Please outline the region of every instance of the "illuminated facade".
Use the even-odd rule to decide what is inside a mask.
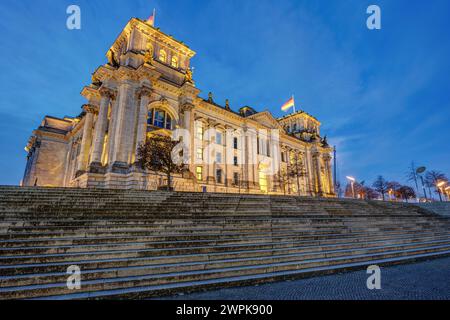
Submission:
[[[165,183],[165,175],[143,170],[136,164],[137,147],[151,134],[169,134],[176,130],[184,129],[189,132],[190,160],[183,174],[175,175],[173,187],[178,191],[199,191],[216,192],[318,195],[330,197],[334,196],[331,168],[331,149],[320,135],[320,122],[305,112],[297,112],[276,120],[268,111],[257,112],[250,107],[244,107],[234,112],[227,101],[224,106],[215,102],[211,93],[206,100],[199,97],[200,91],[195,86],[190,67],[190,59],[196,54],[188,46],[147,23],[135,18],[130,20],[107,54],[108,63],[99,67],[93,74],[91,84],[83,88],[81,93],[87,100],[79,117],[61,119],[47,116],[39,128],[35,130],[27,145],[28,159],[22,185],[98,188],[145,189],[154,190]]]

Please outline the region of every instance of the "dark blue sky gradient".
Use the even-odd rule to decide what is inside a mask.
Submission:
[[[294,92],[298,107],[317,117],[323,123],[322,133],[328,135],[330,142],[338,146],[339,176],[353,175],[360,180],[373,181],[377,174],[382,174],[388,179],[404,182],[405,172],[411,161],[450,174],[450,45],[450,1],[362,0],[307,1],[291,0],[207,0],[136,0],[83,1],[24,0],[0,2],[0,28],[2,35],[0,46],[2,69],[0,80],[0,125],[2,137],[0,141],[0,184],[18,184],[22,177],[26,154],[23,149],[30,135],[45,115],[78,115],[84,100],[79,94],[83,86],[90,83],[91,73],[101,64],[106,63],[105,53],[131,17],[147,18],[155,7],[157,11],[156,25],[187,44],[198,53],[191,63],[195,66],[195,80],[204,97],[211,90],[217,102],[224,102],[228,97],[234,110],[247,104],[259,110],[268,109],[277,116],[283,116],[280,107]],[[382,10],[382,31],[369,31],[366,27],[366,8],[371,4],[378,4]],[[71,4],[80,5],[82,12],[82,29],[77,31],[66,30],[66,7]]]

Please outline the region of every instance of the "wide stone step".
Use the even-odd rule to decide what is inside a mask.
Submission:
[[[138,242],[127,242],[105,243],[100,240],[95,244],[83,244],[36,246],[23,246],[9,247],[0,248],[0,256],[17,255],[28,255],[74,253],[79,252],[95,252],[115,250],[137,250],[142,249],[153,250],[155,255],[162,255],[171,253],[176,251],[184,253],[195,252],[220,252],[238,248],[242,250],[260,248],[268,249],[273,248],[281,248],[292,247],[296,245],[306,245],[310,246],[317,245],[346,245],[352,243],[363,243],[371,240],[371,242],[394,241],[401,241],[410,239],[413,241],[421,239],[425,241],[432,238],[439,239],[450,236],[450,231],[439,232],[431,232],[416,234],[369,234],[365,233],[363,238],[356,235],[353,237],[347,237],[343,239],[331,238],[312,240],[302,240],[294,241],[284,237],[278,239],[271,237],[253,238],[253,242],[233,244],[223,242],[211,241],[183,242],[184,241],[161,242],[148,241]],[[279,240],[275,242],[268,242],[267,239]]]
[[[347,233],[327,233],[312,235],[308,235],[296,233],[290,233],[274,235],[260,234],[256,234],[244,237],[240,234],[234,235],[211,235],[199,237],[191,235],[170,237],[168,236],[141,236],[137,237],[133,236],[115,237],[75,237],[32,239],[0,240],[0,248],[8,248],[20,246],[25,247],[41,246],[45,245],[50,246],[61,246],[65,245],[70,246],[81,245],[104,244],[114,244],[138,242],[151,242],[151,246],[155,248],[168,247],[176,247],[203,244],[221,244],[225,245],[242,244],[267,241],[267,239],[274,241],[317,241],[341,239],[349,239],[363,237],[372,237],[395,236],[407,235],[436,234],[448,232],[448,229],[436,229],[419,232],[415,231],[400,231],[396,230],[382,232],[384,233],[370,231]]]
[[[361,269],[373,264],[381,266],[393,265],[413,262],[423,260],[437,258],[450,255],[450,251],[445,252],[440,252],[403,256],[391,258],[368,260],[349,263],[337,264],[286,271],[269,272],[239,276],[235,276],[216,278],[212,278],[204,280],[195,280],[189,281],[185,279],[171,283],[165,284],[142,286],[136,286],[129,288],[87,292],[69,293],[61,295],[34,298],[37,300],[64,300],[75,299],[79,300],[86,299],[140,299],[172,294],[176,293],[187,292],[235,286],[264,283],[288,279],[295,279]]]
[[[59,232],[88,232],[94,230],[97,232],[114,231],[130,232],[137,231],[147,231],[151,232],[155,231],[191,230],[195,231],[216,230],[225,230],[229,231],[238,230],[245,232],[249,230],[253,230],[257,227],[261,231],[265,230],[269,231],[273,230],[292,229],[301,230],[306,228],[315,230],[322,229],[342,228],[383,227],[385,223],[378,221],[360,221],[343,223],[338,221],[323,223],[313,223],[306,221],[262,221],[258,222],[254,221],[252,223],[243,221],[239,223],[235,221],[219,221],[215,222],[205,221],[200,221],[193,223],[189,223],[182,221],[170,221],[159,223],[138,223],[118,224],[109,223],[105,220],[100,224],[95,225],[84,223],[82,224],[78,223],[71,225],[42,225],[16,226],[18,225],[4,226],[0,225],[0,234],[19,233],[36,233]],[[432,221],[418,221],[413,223],[397,222],[391,222],[390,227],[396,226],[400,228],[419,227],[425,228],[435,225]]]
[[[93,292],[99,291],[130,288],[187,281],[213,279],[217,279],[223,277],[253,275],[285,271],[289,271],[326,266],[364,262],[379,259],[405,258],[436,253],[443,254],[450,254],[450,246],[432,246],[410,249],[365,253],[357,253],[350,255],[341,255],[330,253],[329,257],[319,255],[315,258],[296,257],[273,257],[269,259],[265,257],[261,260],[254,259],[246,260],[242,259],[237,266],[238,261],[217,261],[213,264],[200,262],[189,265],[180,264],[176,267],[179,271],[155,274],[153,269],[152,274],[133,276],[120,276],[108,279],[102,278],[94,280],[82,281],[82,289]],[[14,287],[0,288],[0,298],[16,299],[23,298],[69,294],[74,293],[67,289],[67,285],[65,281],[56,283]],[[169,266],[153,266],[153,267],[166,270],[170,270]],[[189,266],[195,266],[193,271]]]
[[[378,261],[385,263],[395,263],[450,254],[450,222],[418,207],[406,204],[342,199],[326,199],[303,197],[225,194],[49,188],[13,188],[0,186],[0,298],[25,298],[42,297],[73,298],[140,297],[179,291],[247,283],[318,273],[336,272]],[[66,288],[67,266],[80,265],[82,272],[82,291],[75,293]]]
[[[149,257],[159,263],[182,262],[192,258],[184,253],[180,256],[177,256],[183,251],[176,248],[167,255],[167,253],[152,249],[129,249],[125,251],[116,250],[89,252],[80,252],[49,254],[27,255],[13,255],[0,257],[0,266],[37,264],[48,264],[68,261],[75,264],[81,262],[88,261],[94,257],[98,260],[113,259],[136,258],[144,258]],[[251,250],[227,251],[227,248],[221,248],[220,252],[214,252],[214,247],[205,247],[194,250],[190,254],[196,254],[193,258],[206,257],[208,261],[213,257],[223,259],[237,257],[257,256],[258,255],[271,256],[278,252],[278,254],[305,252],[309,250],[325,251],[330,248],[339,249],[343,249],[347,247],[357,249],[373,247],[365,242],[358,242],[356,243],[349,243],[339,246],[335,244],[331,245],[321,245],[301,247],[275,248],[276,245],[272,245],[272,248],[267,249],[262,246],[258,246]],[[392,245],[399,244],[406,246],[413,246],[425,244],[450,244],[450,237],[446,236],[436,239],[439,237],[428,238],[429,242],[424,242],[425,237],[419,240],[418,242],[411,239],[397,240],[385,240],[383,244],[380,248],[386,248]],[[2,269],[0,268],[0,275]]]

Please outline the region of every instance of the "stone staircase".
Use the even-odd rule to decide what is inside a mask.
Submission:
[[[149,192],[112,190],[0,187],[0,299],[68,299],[141,298],[229,286],[249,284],[338,272],[366,267],[372,264],[381,265],[403,263],[450,255],[450,220],[433,214],[421,208],[406,204],[294,197],[218,194]],[[81,290],[67,289],[67,267],[77,265],[81,270]]]

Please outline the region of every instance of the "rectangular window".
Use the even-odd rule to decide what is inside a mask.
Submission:
[[[217,169],[216,172],[216,182],[218,183],[222,183],[222,171],[221,169]]]
[[[233,183],[235,186],[239,185],[239,173],[235,172],[233,175]]]
[[[203,160],[203,148],[197,148],[197,159],[199,160]]]
[[[260,152],[260,138],[257,138],[257,153],[259,156]]]
[[[216,154],[216,163],[221,164],[222,162],[222,153],[218,152]]]
[[[196,167],[196,176],[198,181],[201,181],[202,179],[202,167]]]
[[[271,156],[270,147],[270,143],[271,142],[267,141],[267,154],[266,154],[269,158]]]
[[[283,152],[281,152],[281,158],[282,162],[286,162],[285,153]]]
[[[236,136],[233,140],[233,145],[235,150],[236,149],[237,151],[238,147],[238,139]]]
[[[164,124],[165,117],[165,113],[162,111],[157,110],[156,112],[155,110],[154,122],[155,127],[164,128],[165,122]]]
[[[238,157],[236,156],[234,156],[234,166],[238,166]]]
[[[204,133],[202,124],[201,123],[197,123],[196,137],[201,140],[203,140]]]
[[[221,145],[222,145],[222,134],[221,132],[217,132],[216,135],[216,144]]]

